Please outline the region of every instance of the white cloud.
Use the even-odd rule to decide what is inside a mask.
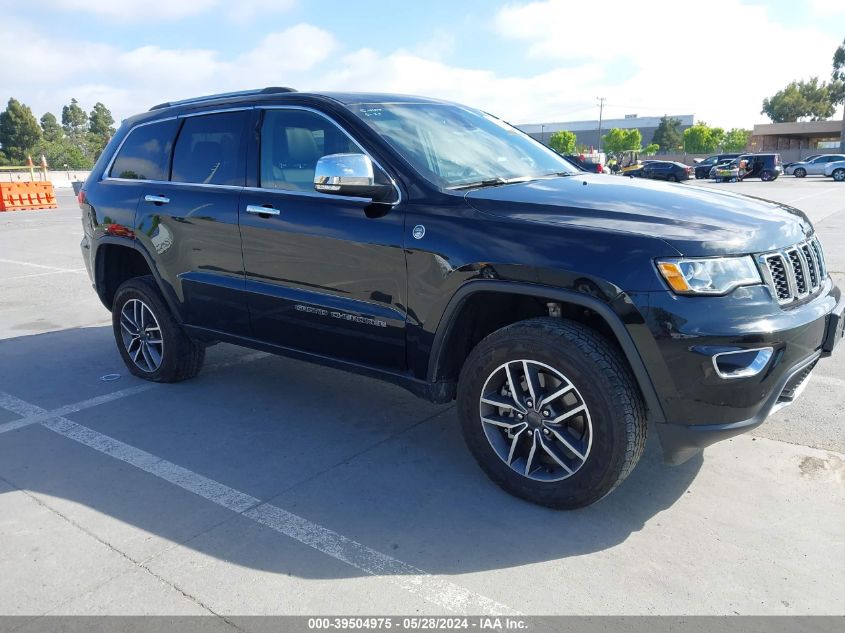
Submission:
[[[488,69],[463,67],[448,63],[455,41],[448,31],[437,30],[426,40],[391,52],[365,48],[345,52],[332,33],[311,24],[300,24],[244,42],[242,50],[226,55],[210,48],[170,48],[155,45],[130,49],[66,37],[48,38],[29,24],[13,18],[0,21],[0,41],[16,54],[14,64],[0,65],[0,98],[16,97],[27,102],[39,116],[46,110],[57,112],[74,96],[88,109],[98,100],[108,105],[119,119],[164,101],[217,92],[281,84],[305,90],[385,91],[418,94],[452,100],[478,107],[516,123],[585,119],[597,116],[596,95],[608,97],[606,119],[632,112],[648,115],[695,113],[697,117],[721,126],[749,126],[764,119],[759,113],[761,101],[792,80],[814,72],[825,77],[837,42],[815,29],[792,28],[775,23],[764,7],[749,7],[736,0],[722,0],[732,19],[706,15],[687,3],[676,4],[673,23],[696,24],[696,31],[708,32],[707,44],[688,45],[685,29],[666,30],[659,36],[630,38],[631,24],[643,24],[637,3],[606,0],[602,12],[615,18],[601,22],[602,44],[593,44],[585,34],[597,29],[593,12],[575,4],[552,0],[502,8],[493,21],[500,36],[525,44],[524,70],[509,73]],[[495,36],[485,36],[485,46],[498,46]],[[618,76],[620,67],[631,68],[630,76]]]
[[[631,77],[616,83],[598,81],[589,96],[600,94],[609,98],[607,116],[620,116],[633,110],[643,114],[683,114],[691,112],[713,124],[748,126],[764,118],[759,114],[762,99],[774,93],[791,80],[816,74],[824,78],[829,74],[832,55],[839,42],[816,28],[784,26],[774,21],[766,7],[733,0],[721,0],[718,11],[702,11],[700,5],[693,2],[672,3],[671,24],[678,28],[660,28],[656,19],[652,33],[631,25],[644,25],[642,4],[625,0],[604,0],[601,6],[604,19],[597,23],[594,5],[552,0],[509,6],[498,11],[494,27],[504,37],[525,43],[527,60],[568,63],[598,63],[606,67],[621,64],[633,66]],[[592,44],[589,34],[598,32],[601,36]]]

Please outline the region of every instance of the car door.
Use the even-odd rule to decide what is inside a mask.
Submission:
[[[820,175],[824,173],[824,168],[829,160],[829,156],[820,156],[808,162],[806,166],[806,170],[808,175]]]
[[[256,111],[257,139],[252,155],[257,158],[256,187],[248,187],[241,198],[239,216],[252,336],[262,342],[392,370],[405,370],[406,268],[403,246],[404,213],[401,204],[373,205],[366,199],[316,192],[313,185],[315,166],[321,156],[339,153],[366,153],[345,130],[325,114],[310,108],[288,106],[261,108]]]
[[[244,293],[244,274],[238,218],[238,204],[245,177],[246,132],[251,113],[251,107],[218,112],[198,112],[180,116],[169,176],[158,181],[148,182],[138,207],[136,235],[157,263],[163,282],[170,286],[182,310],[182,317],[188,325],[239,335],[248,335],[249,322]]]

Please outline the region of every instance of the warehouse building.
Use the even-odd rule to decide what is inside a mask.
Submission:
[[[528,123],[515,126],[547,145],[550,135],[557,131],[564,130],[574,132],[579,145],[598,147],[599,143],[599,120],[589,121],[558,122],[540,123]],[[604,119],[601,124],[601,135],[606,134],[608,130],[615,128],[626,129],[637,128],[643,137],[642,143],[644,147],[650,143],[662,117],[641,117],[633,114],[621,119]],[[681,121],[679,128],[682,132],[694,124],[694,114],[670,116]]]

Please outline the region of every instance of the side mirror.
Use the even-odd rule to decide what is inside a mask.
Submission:
[[[316,165],[314,179],[314,189],[320,192],[330,194],[368,198],[378,201],[385,199],[393,188],[389,185],[376,183],[372,161],[367,155],[350,153],[326,155],[320,158]]]

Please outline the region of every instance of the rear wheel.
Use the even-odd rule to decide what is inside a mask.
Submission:
[[[205,355],[205,347],[189,339],[171,314],[152,277],[144,276],[127,280],[117,290],[112,308],[114,334],[119,351],[129,371],[137,377],[156,382],[177,382],[194,377],[201,369]]]
[[[492,333],[474,348],[462,369],[459,386],[458,409],[465,442],[485,473],[507,492],[529,501],[558,509],[571,509],[589,505],[609,493],[629,474],[641,456],[646,436],[644,405],[626,363],[614,346],[596,332],[579,324],[550,318],[522,321]]]
[[[806,170],[803,168],[796,168],[793,173],[795,177],[800,178],[804,178],[807,174]]]
[[[760,177],[761,181],[768,182],[775,180],[774,179],[774,175],[771,171],[765,170],[761,172]]]
[[[673,174],[669,174],[667,177],[667,181],[672,182],[677,182],[677,177]]]
[[[845,181],[845,168],[838,168],[832,171],[832,175],[833,179],[838,182],[842,182]]]

